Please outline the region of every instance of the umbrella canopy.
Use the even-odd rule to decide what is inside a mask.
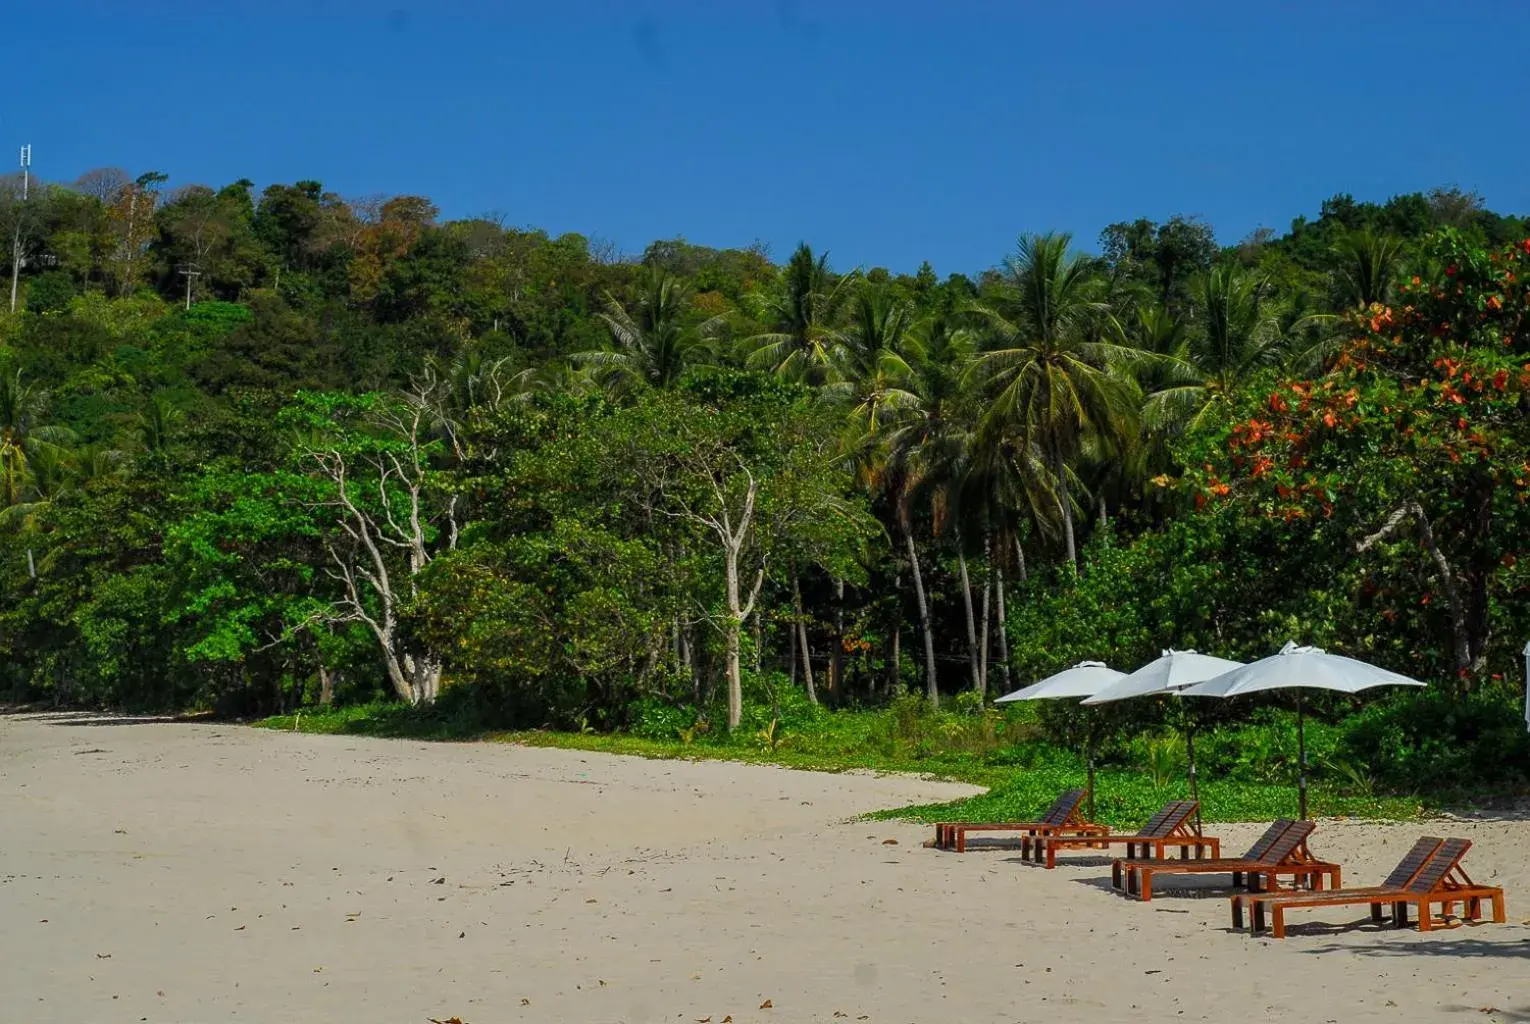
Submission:
[[[1231,670],[1180,692],[1186,696],[1231,697],[1270,690],[1289,688],[1317,688],[1349,693],[1355,693],[1374,686],[1389,685],[1424,686],[1422,682],[1359,660],[1328,653],[1316,647],[1300,647],[1290,641],[1277,654]]]
[[[1424,686],[1423,682],[1358,660],[1328,653],[1316,647],[1302,647],[1289,640],[1277,654],[1231,670],[1222,675],[1180,691],[1183,696],[1229,697],[1280,689],[1295,689],[1297,693],[1298,775],[1299,809],[1301,820],[1308,817],[1307,780],[1302,692],[1309,687],[1351,693],[1382,685]]]
[[[1125,674],[1097,661],[1086,661],[997,699],[995,703],[1048,699],[1075,699],[1092,695],[1102,688],[1124,678]],[[1085,752],[1088,767],[1087,786],[1089,817],[1093,819],[1095,811],[1094,799],[1095,787],[1094,734],[1091,729]]]
[[[1094,705],[1128,698],[1178,692],[1242,666],[1243,663],[1189,651],[1166,650],[1159,658],[1100,690],[1082,703]]]
[[[1241,667],[1243,663],[1189,651],[1165,650],[1160,657],[1101,690],[1081,703],[1095,705],[1136,697],[1180,693],[1189,687],[1215,677],[1231,669]],[[1200,833],[1200,818],[1193,728],[1187,727],[1185,734],[1188,775],[1192,799],[1197,801],[1196,832]]]
[[[1092,696],[1104,687],[1126,677],[1124,673],[1110,668],[1100,661],[1085,661],[1023,688],[996,699],[995,704],[1027,700],[1080,698]]]

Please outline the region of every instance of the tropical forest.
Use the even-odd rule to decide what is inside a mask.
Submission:
[[[1121,220],[1084,239],[1021,224],[988,269],[845,267],[807,240],[788,253],[657,240],[639,252],[488,218],[445,220],[427,196],[341,197],[317,182],[210,187],[105,167],[67,184],[6,179],[0,194],[0,700],[32,707],[208,714],[281,728],[437,738],[496,738],[660,755],[768,760],[808,767],[910,769],[997,786],[984,800],[1025,805],[1097,760],[1108,814],[1129,820],[1183,775],[1183,734],[1197,734],[1203,776],[1226,816],[1246,821],[1289,797],[1295,730],[1290,694],[1226,701],[1137,700],[1097,711],[1055,701],[995,705],[992,699],[1086,659],[1128,671],[1173,647],[1251,661],[1296,640],[1425,680],[1427,688],[1313,696],[1305,727],[1319,807],[1332,811],[1420,806],[1459,793],[1514,793],[1530,782],[1521,652],[1530,636],[1530,220],[1490,212],[1476,194],[1449,187],[1372,202],[1338,194],[1281,230],[1224,240],[1196,216]]]

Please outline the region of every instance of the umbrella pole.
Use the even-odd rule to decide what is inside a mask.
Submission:
[[[1093,721],[1093,714],[1090,713],[1090,724],[1086,731],[1086,762],[1087,768],[1086,791],[1088,821],[1095,822],[1095,754],[1097,738],[1095,725]]]
[[[1198,787],[1193,736],[1194,732],[1193,725],[1187,721],[1186,740],[1189,780],[1190,784],[1191,798],[1195,803],[1195,830],[1197,835],[1201,834],[1202,824],[1198,793]]]
[[[1305,750],[1304,729],[1304,706],[1302,690],[1298,687],[1297,708],[1297,717],[1299,756],[1299,806],[1300,820],[1308,820],[1307,775],[1307,763]]]

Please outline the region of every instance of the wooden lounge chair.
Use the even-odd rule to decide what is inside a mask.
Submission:
[[[1251,930],[1256,932],[1264,930],[1264,904],[1275,899],[1283,899],[1293,904],[1299,899],[1333,899],[1344,897],[1351,903],[1370,903],[1373,920],[1382,920],[1382,907],[1392,897],[1404,891],[1406,887],[1431,859],[1444,840],[1436,837],[1421,837],[1394,868],[1380,885],[1342,889],[1336,887],[1326,892],[1300,893],[1260,893],[1240,894],[1232,897],[1232,920],[1234,929],[1243,929],[1245,910],[1252,910]]]
[[[1192,800],[1171,801],[1148,821],[1138,833],[1121,835],[1101,834],[1086,836],[1038,836],[1032,848],[1034,859],[1045,864],[1048,869],[1054,869],[1058,850],[1094,847],[1105,848],[1112,844],[1126,844],[1128,859],[1163,858],[1168,847],[1180,846],[1182,857],[1188,857],[1192,847],[1199,857],[1209,850],[1212,857],[1219,856],[1220,840],[1216,838],[1204,838],[1193,831],[1191,823],[1199,804]]]
[[[1271,934],[1277,939],[1285,936],[1284,910],[1291,908],[1327,906],[1366,903],[1370,905],[1372,920],[1381,920],[1383,904],[1392,903],[1394,923],[1400,926],[1407,924],[1407,907],[1417,907],[1419,930],[1427,931],[1433,928],[1432,904],[1439,903],[1447,911],[1457,902],[1462,903],[1468,919],[1477,920],[1481,918],[1481,904],[1484,899],[1491,901],[1494,923],[1506,922],[1506,912],[1502,889],[1474,884],[1459,863],[1472,844],[1466,839],[1449,839],[1442,841],[1424,864],[1401,889],[1371,893],[1340,890],[1326,893],[1284,894],[1252,903],[1254,931],[1261,929],[1263,912],[1268,911]]]
[[[1308,882],[1320,890],[1327,875],[1329,888],[1338,888],[1342,872],[1337,864],[1318,861],[1307,848],[1306,842],[1315,826],[1311,822],[1282,819],[1273,824],[1243,857],[1168,861],[1117,860],[1113,865],[1113,882],[1144,901],[1151,901],[1153,877],[1162,874],[1231,874],[1234,887],[1245,884],[1251,889],[1260,889],[1261,882],[1273,889],[1276,878],[1283,875],[1291,876],[1296,884]]]
[[[1002,822],[940,823],[936,825],[935,844],[936,848],[965,852],[967,835],[973,832],[1022,832],[1023,842],[1028,849],[1031,837],[1041,835],[1070,834],[1077,835],[1100,834],[1108,832],[1108,828],[1085,821],[1081,812],[1085,790],[1064,790],[1039,820],[1028,822]]]

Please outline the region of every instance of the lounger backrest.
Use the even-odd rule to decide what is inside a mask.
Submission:
[[[1460,839],[1447,839],[1439,847],[1430,859],[1406,887],[1406,891],[1419,894],[1431,892],[1437,888],[1449,872],[1456,867],[1471,845],[1470,840]]]
[[[1084,795],[1084,789],[1063,791],[1040,820],[1044,823],[1054,825],[1061,825],[1066,824],[1077,808]]]
[[[1197,805],[1196,801],[1182,800],[1169,803],[1145,825],[1139,833],[1140,835],[1157,838],[1170,835],[1188,819],[1193,815]]]
[[[1443,840],[1437,837],[1426,836],[1419,839],[1383,882],[1383,887],[1398,889],[1405,887],[1439,848]]]
[[[1293,854],[1296,850],[1310,835],[1315,827],[1314,823],[1307,821],[1291,822],[1287,829],[1273,842],[1260,860],[1265,863],[1280,864]]]
[[[1274,821],[1265,832],[1248,850],[1243,859],[1250,860],[1262,860],[1273,843],[1280,838],[1293,823],[1291,819],[1282,818]]]

